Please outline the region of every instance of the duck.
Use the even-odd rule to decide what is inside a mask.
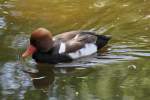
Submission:
[[[30,56],[32,56],[32,57],[36,62],[41,63],[55,64],[62,63],[70,62],[76,59],[89,56],[97,52],[105,46],[111,38],[111,36],[107,35],[100,35],[95,32],[88,31],[82,30],[75,30],[67,32],[64,32],[60,34],[53,36],[52,31],[51,33],[48,29],[40,27],[41,28],[38,28],[32,32],[30,38],[30,42],[26,50],[22,55],[22,59],[23,57],[24,59]]]

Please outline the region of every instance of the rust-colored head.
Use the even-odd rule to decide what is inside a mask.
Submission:
[[[34,30],[31,35],[30,40],[30,44],[26,51],[23,53],[22,57],[24,58],[31,55],[38,50],[39,51],[46,52],[52,48],[53,46],[52,33],[46,29],[44,28],[39,28],[35,30]]]

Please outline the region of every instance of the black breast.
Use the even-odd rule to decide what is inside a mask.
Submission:
[[[55,49],[53,49],[47,52],[42,52],[38,51],[33,54],[32,57],[36,62],[43,63],[55,64],[59,63],[68,62],[72,61],[72,57],[71,59],[67,54],[63,53],[65,54],[61,54],[57,53]]]
[[[55,64],[59,63],[68,62],[72,61],[72,57],[71,59],[68,55],[64,54],[59,54],[55,55],[57,54],[51,54],[53,55],[46,53],[37,52],[35,53],[34,53],[32,57],[36,62],[43,63]]]

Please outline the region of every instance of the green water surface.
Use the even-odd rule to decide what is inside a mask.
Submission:
[[[150,0],[0,0],[0,100],[150,100]],[[41,64],[43,65],[36,65],[30,58],[23,62],[20,56],[27,46],[29,37],[32,31],[39,27],[44,27],[50,30],[54,35],[59,34],[62,32],[74,30],[84,30],[95,31],[99,34],[107,34],[113,37],[109,44],[108,50],[101,55],[97,54],[67,64],[49,65]]]

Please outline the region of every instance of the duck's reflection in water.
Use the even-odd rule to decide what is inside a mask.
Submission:
[[[29,73],[29,74],[31,77],[33,84],[36,89],[40,89],[44,91],[45,92],[49,91],[48,90],[48,88],[53,82],[55,77],[53,69],[54,67],[50,65],[46,64],[38,64],[36,65],[37,71],[26,70],[25,72]]]
[[[55,68],[54,65],[46,64],[37,64],[36,66],[36,70],[34,69],[30,69],[30,68],[27,70],[24,71],[29,74],[31,77],[32,82],[35,88],[38,89],[45,91],[43,92],[48,92],[49,87],[52,85],[55,79],[55,77],[61,75],[59,76],[64,75],[72,75],[76,74],[74,73],[76,68]]]

